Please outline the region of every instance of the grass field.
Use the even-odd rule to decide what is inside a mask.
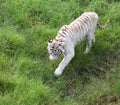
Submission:
[[[0,0],[0,105],[120,105],[120,1],[118,0]],[[96,42],[94,43],[90,53],[86,55],[83,54],[85,47],[85,42],[81,43],[75,50],[76,54],[74,58],[66,68],[61,77],[56,78],[54,75],[54,71],[62,59],[62,55],[58,61],[51,61],[48,59],[47,44],[48,39],[53,39],[56,35],[60,27],[65,24],[69,24],[71,22],[79,16],[86,11],[94,11],[98,13],[100,19],[100,23],[103,24],[108,20],[110,20],[110,25],[103,30],[96,29],[95,33],[96,37]]]

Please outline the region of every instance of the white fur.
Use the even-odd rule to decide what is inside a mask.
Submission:
[[[57,37],[56,35],[56,39],[60,41],[62,40],[62,45],[64,57],[60,64],[59,65],[56,69],[54,73],[56,76],[60,76],[65,68],[69,63],[74,56],[75,54],[74,49],[77,44],[84,40],[87,40],[87,44],[85,52],[86,55],[89,52],[92,45],[92,42],[95,42],[95,37],[94,33],[96,25],[97,25],[98,19],[98,15],[94,12],[86,12],[83,14],[70,24],[68,25],[63,26],[59,31]],[[53,43],[55,42],[53,39]],[[62,36],[60,35],[61,33],[62,35]],[[48,48],[50,47],[49,45]]]

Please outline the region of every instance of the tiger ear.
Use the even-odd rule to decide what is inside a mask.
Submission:
[[[48,42],[48,43],[52,43],[53,40],[49,39]]]

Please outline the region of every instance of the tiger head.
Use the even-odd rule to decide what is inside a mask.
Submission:
[[[49,55],[49,59],[52,60],[57,60],[58,56],[60,56],[64,51],[64,50],[62,45],[63,44],[58,41],[53,40],[49,40],[48,43],[48,47],[47,47]]]

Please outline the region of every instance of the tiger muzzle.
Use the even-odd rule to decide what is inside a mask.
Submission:
[[[51,60],[57,60],[58,58],[58,56],[56,56],[50,55],[49,58]]]

